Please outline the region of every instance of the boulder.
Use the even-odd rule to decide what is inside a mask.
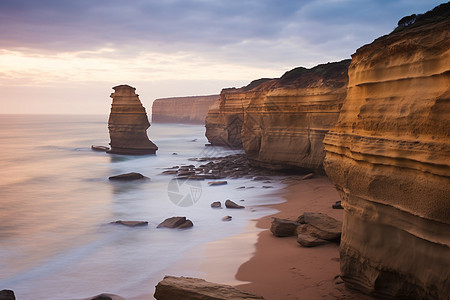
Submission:
[[[14,300],[16,299],[15,296],[14,292],[12,290],[8,290],[4,289],[6,290],[1,290],[0,293],[0,300]]]
[[[312,247],[319,246],[325,244],[330,243],[329,241],[318,238],[310,235],[306,233],[302,233],[298,235],[297,241],[301,246],[306,247]]]
[[[189,228],[193,226],[193,223],[185,217],[170,217],[172,218],[168,218],[159,224],[157,227],[158,228],[164,227],[169,228],[179,228],[177,229]]]
[[[241,209],[246,207],[239,205],[232,201],[228,199],[229,200],[226,200],[225,204],[226,208],[237,209]]]
[[[131,227],[144,226],[148,226],[148,222],[146,221],[125,221],[120,220],[112,222],[109,224],[119,224]]]
[[[212,203],[211,202],[211,207],[214,208],[221,208],[221,202],[220,201],[216,201]]]
[[[233,287],[228,285],[224,285],[208,282],[202,279],[186,277],[165,276],[164,279],[157,284],[154,295],[155,299],[160,300],[172,300],[176,299],[191,300],[225,300],[230,299],[237,300],[264,299],[263,297],[252,294],[246,292],[240,291]]]
[[[308,235],[312,237],[331,242],[334,241],[338,241],[339,239],[332,235],[317,228],[310,224],[300,224],[297,228],[296,232],[297,236],[301,234],[304,235]]]
[[[339,221],[323,213],[306,212],[297,219],[297,223],[306,224],[311,225],[314,229],[310,229],[311,233],[314,230],[315,236],[319,237],[323,239],[332,241],[340,239],[342,227],[342,222]]]
[[[130,173],[122,174],[109,177],[109,180],[124,181],[128,181],[145,179],[148,178],[143,175],[139,173],[133,172]]]
[[[297,228],[300,224],[297,222],[290,220],[285,219],[273,218],[272,224],[270,229],[273,234],[274,235],[278,237],[285,237],[294,236],[298,233],[296,233]]]
[[[232,220],[232,216],[228,216],[230,215],[224,217],[223,216],[222,221],[231,221]]]

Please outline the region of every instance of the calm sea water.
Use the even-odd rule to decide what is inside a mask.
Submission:
[[[48,116],[0,115],[0,289],[13,289],[18,299],[79,299],[105,292],[114,293],[129,299],[141,299],[144,294],[152,294],[155,286],[174,265],[190,259],[189,255],[195,247],[245,231],[249,221],[274,212],[262,205],[281,201],[262,197],[267,190],[261,187],[264,183],[243,179],[228,180],[229,185],[211,187],[200,181],[197,186],[174,186],[169,184],[173,177],[159,174],[167,167],[190,164],[187,158],[225,155],[235,153],[221,148],[205,147],[204,127],[195,125],[153,124],[148,131],[149,138],[159,146],[158,155],[138,156],[113,155],[89,150],[91,145],[108,145],[107,116]],[[171,216],[185,216],[193,221],[194,228],[186,230],[156,229],[157,224]],[[128,172],[139,172],[151,178],[147,181],[122,183],[110,182],[107,177]],[[233,211],[210,208],[210,202],[245,199],[246,209]],[[150,222],[148,227],[130,228],[108,223],[116,220],[142,220]],[[175,203],[168,192],[180,196],[191,195],[193,200],[191,206],[181,207]],[[233,214],[232,222],[224,222],[220,219],[227,214]],[[197,275],[198,270],[179,270],[182,274]],[[253,189],[236,189],[244,185]],[[273,183],[274,190],[282,187]]]

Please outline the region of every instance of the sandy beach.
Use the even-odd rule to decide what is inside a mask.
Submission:
[[[264,230],[259,233],[254,254],[249,260],[240,266],[236,275],[237,280],[248,282],[237,286],[239,289],[261,295],[267,300],[292,299],[373,299],[346,288],[339,276],[339,245],[331,244],[310,248],[303,247],[298,244],[295,237],[278,238],[272,235],[270,228],[272,218],[276,217],[294,220],[304,212],[321,212],[342,221],[343,215],[343,210],[332,208],[332,204],[339,200],[339,196],[330,180],[324,176],[317,176],[311,179],[299,181],[295,180],[286,181],[288,184],[283,195],[287,201],[273,206],[279,213],[261,218],[257,221],[256,226]]]

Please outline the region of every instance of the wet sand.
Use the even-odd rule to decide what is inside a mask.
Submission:
[[[298,244],[295,237],[278,238],[272,235],[269,229],[273,217],[289,219],[294,220],[304,212],[321,212],[342,221],[344,210],[331,208],[333,204],[340,199],[330,180],[325,175],[307,180],[291,180],[286,188],[283,197],[288,201],[272,206],[281,212],[274,215],[264,217],[258,220],[256,226],[265,230],[259,232],[254,254],[249,260],[240,266],[236,275],[236,279],[247,283],[235,286],[239,289],[263,296],[266,300],[293,299],[373,299],[346,288],[339,276],[339,250],[337,244],[331,244],[310,248],[303,247]]]

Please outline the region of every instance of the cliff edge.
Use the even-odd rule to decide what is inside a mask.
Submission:
[[[342,103],[345,97],[348,78],[347,73],[350,59],[339,62],[323,64],[310,69],[299,67],[285,73],[281,78],[256,80],[241,89],[225,89],[221,92],[219,101],[212,106],[206,118],[206,135],[211,144],[216,145],[234,147],[242,147],[252,164],[274,169],[293,168],[312,170],[321,170],[325,154],[322,142],[326,132],[336,123]]]
[[[205,124],[205,119],[208,112],[209,108],[215,101],[219,99],[219,95],[210,95],[206,96],[200,96],[178,97],[156,99],[153,103],[152,108],[152,123],[170,123],[193,124]]]
[[[424,14],[413,26],[403,26],[392,33],[358,49],[354,55],[348,72],[349,78],[348,89],[337,124],[326,136],[324,141],[326,153],[324,166],[327,174],[332,180],[341,196],[344,209],[344,219],[340,249],[342,278],[348,286],[373,295],[402,297],[409,299],[449,299],[450,291],[450,28],[449,2],[435,9],[431,15]]]

